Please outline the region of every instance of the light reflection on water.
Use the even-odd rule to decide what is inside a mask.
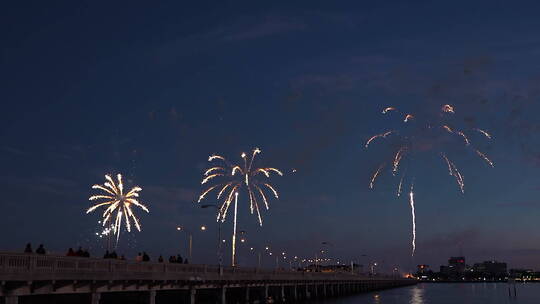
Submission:
[[[325,299],[326,300],[311,301],[308,303],[331,304],[540,304],[540,284],[536,283],[516,284],[516,295],[514,298],[514,285],[509,285],[504,283],[423,283],[418,285],[375,292],[360,294],[351,296]]]
[[[410,293],[411,295],[409,303],[412,304],[424,304],[423,298],[424,290],[425,289],[418,287],[420,286],[415,286],[411,288],[410,289]]]

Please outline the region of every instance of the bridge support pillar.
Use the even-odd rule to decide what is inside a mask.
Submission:
[[[319,287],[317,283],[316,282],[313,286],[314,288],[314,292],[315,298],[318,298],[318,289]]]
[[[156,291],[154,290],[150,290],[149,293],[149,299],[148,303],[151,304],[156,304],[156,299],[155,301],[156,295]]]
[[[245,302],[248,303],[249,303],[250,297],[250,287],[248,286],[246,286],[245,293]]]
[[[264,301],[266,301],[269,295],[269,287],[270,286],[266,285],[264,287]]]
[[[196,298],[196,292],[197,290],[193,287],[191,287],[190,290],[190,304],[195,304]]]
[[[298,300],[297,285],[294,285],[293,289],[293,293],[294,301],[297,301]]]
[[[18,296],[6,296],[5,299],[5,303],[8,304],[18,304]]]
[[[323,297],[325,297],[326,299],[327,295],[327,288],[326,284],[323,284]]]
[[[281,286],[280,298],[282,302],[285,302],[285,287],[286,286],[282,285]]]
[[[306,299],[310,299],[310,295],[309,286],[307,283],[305,286],[305,297]]]
[[[99,293],[93,292],[91,295],[91,304],[98,304],[100,303],[101,293]],[[6,304],[8,303],[6,299]]]
[[[226,304],[226,287],[223,286],[221,289],[221,304]]]

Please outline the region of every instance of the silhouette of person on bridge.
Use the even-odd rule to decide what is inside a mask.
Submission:
[[[150,260],[150,259],[149,255],[145,252],[143,252],[142,261],[145,262],[149,262]]]
[[[31,243],[27,243],[25,249],[24,248],[24,253],[33,253],[32,246],[31,248]]]
[[[43,244],[40,244],[38,248],[36,250],[36,254],[40,254],[42,255],[46,254],[45,248],[44,248]]]

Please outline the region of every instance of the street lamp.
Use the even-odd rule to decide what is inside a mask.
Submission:
[[[371,274],[374,275],[375,275],[375,267],[378,265],[377,262],[373,262],[372,264],[371,262]]]
[[[225,240],[222,240],[221,233],[221,221],[219,220],[217,221],[218,225],[218,235],[217,248],[218,262],[219,266],[222,266],[222,259],[223,261],[222,254],[222,243],[225,243]],[[214,208],[219,211],[219,206],[216,204],[204,204],[200,207],[204,209],[209,208]]]
[[[188,235],[188,248],[189,261],[192,262],[192,249],[193,233],[185,228],[181,226],[177,226],[176,229],[178,231],[182,232],[182,231],[187,233]],[[201,231],[205,231],[206,230],[206,226],[202,225],[200,228]]]
[[[261,265],[262,255],[260,250],[257,251],[258,261],[258,268],[261,268]],[[253,252],[255,252],[255,248],[254,247],[250,247],[250,251]]]

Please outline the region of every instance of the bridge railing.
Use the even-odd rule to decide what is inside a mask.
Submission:
[[[4,253],[0,253],[0,272],[5,273],[15,273],[32,271],[42,273],[89,272],[93,273],[106,272],[154,273],[159,272],[185,272],[194,273],[219,272],[219,266],[205,265],[179,264],[142,262],[108,259],[88,258],[30,254]]]
[[[141,262],[121,260],[62,256],[15,253],[0,253],[0,274],[37,273],[135,273],[143,274],[154,273],[186,273],[193,274],[218,273],[228,275],[236,274],[240,275],[247,274],[258,274],[285,275],[292,277],[304,278],[317,276],[323,276],[327,278],[338,275],[341,277],[352,275],[348,273],[307,273],[300,271],[294,271],[279,269],[265,269],[245,267],[222,267],[221,272],[219,266],[214,265],[181,264],[169,263]]]

